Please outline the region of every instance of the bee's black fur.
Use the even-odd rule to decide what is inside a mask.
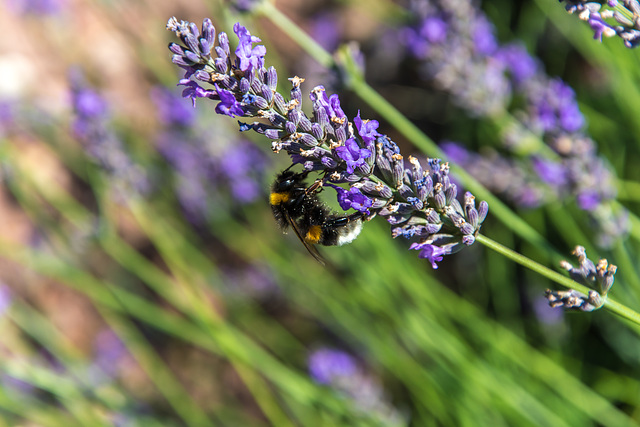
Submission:
[[[316,259],[322,262],[312,244],[318,244],[329,246],[340,245],[351,242],[361,231],[363,214],[359,212],[349,215],[341,215],[333,213],[318,197],[317,193],[322,187],[322,183],[317,181],[308,188],[305,182],[309,171],[298,173],[289,170],[285,170],[277,176],[272,186],[270,200],[274,218],[281,228],[286,231],[289,227],[293,228],[299,238]]]

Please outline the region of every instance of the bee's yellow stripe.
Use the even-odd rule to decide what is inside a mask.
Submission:
[[[290,198],[288,193],[271,193],[270,196],[270,204],[275,206],[280,205],[289,201]]]
[[[321,237],[321,227],[318,225],[314,225],[309,228],[309,229],[306,235],[305,236],[305,240],[310,243],[314,244],[318,243]]]

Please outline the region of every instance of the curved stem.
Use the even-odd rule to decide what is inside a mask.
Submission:
[[[587,295],[590,289],[557,272],[550,269],[504,246],[483,235],[478,235],[476,240],[482,244],[523,266],[530,269],[551,280],[567,288],[576,290]],[[608,297],[605,300],[604,306],[621,317],[635,324],[634,330],[640,334],[640,313],[637,312],[614,300]]]

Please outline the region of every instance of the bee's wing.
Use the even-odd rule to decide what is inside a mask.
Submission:
[[[289,224],[294,231],[296,235],[303,244],[308,251],[320,264],[324,266],[325,262],[324,260],[314,245],[308,243],[305,239],[297,225],[295,221],[288,215],[286,215],[287,220]]]

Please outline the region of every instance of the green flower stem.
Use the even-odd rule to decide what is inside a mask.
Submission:
[[[192,246],[160,216],[150,215],[149,206],[139,200],[130,203],[129,205],[135,217],[145,232],[155,244],[174,273],[185,291],[188,300],[187,304],[193,311],[195,320],[207,331],[213,336],[221,334],[219,326],[225,322],[208,302],[209,300],[202,287],[195,283],[206,283],[205,276],[210,278],[214,274],[220,279],[216,266],[205,258],[198,249]],[[259,406],[274,425],[283,426],[288,426],[292,423],[268,390],[268,386],[256,373],[253,367],[244,363],[233,357],[229,356],[229,360],[245,384],[251,391]],[[228,344],[232,346],[238,345],[231,339]],[[194,263],[198,264],[200,268],[193,268]]]
[[[335,61],[329,53],[303,30],[294,22],[286,16],[269,1],[262,1],[257,11],[272,22],[292,40],[296,41],[302,48],[324,68],[330,68],[336,65]]]
[[[102,426],[106,427],[109,425],[101,419],[96,407],[91,407],[87,401],[83,396],[75,381],[67,377],[63,374],[55,373],[51,370],[37,366],[25,360],[5,358],[0,359],[0,371],[13,377],[46,391],[51,393],[59,399],[61,403],[76,419],[79,426]]]
[[[499,253],[521,265],[569,289],[574,289],[586,295],[591,289],[584,286],[559,273],[552,270],[482,235],[478,235],[476,240],[491,249]],[[633,310],[619,303],[607,296],[604,305],[608,309],[623,318],[635,324],[634,330],[640,334],[640,314]]]
[[[59,404],[44,404],[34,399],[20,397],[19,399],[9,393],[7,389],[0,387],[0,409],[16,416],[23,418],[21,421],[32,421],[36,426],[57,427],[83,427],[72,416],[72,415],[61,410]],[[4,420],[0,419],[0,426],[5,427],[14,427],[7,424],[2,424]]]
[[[77,384],[89,390],[94,387],[86,376],[86,359],[81,353],[51,322],[47,317],[26,303],[14,297],[12,300],[11,309],[6,313],[9,317],[18,327],[55,357],[62,365],[67,373],[67,378],[72,377]],[[123,406],[121,399],[112,392],[106,393],[95,393],[95,398],[106,407],[115,411],[121,410]],[[122,396],[122,390],[116,390],[113,386],[109,388]],[[75,397],[76,401],[84,398],[86,401],[86,396]]]
[[[639,182],[624,180],[618,180],[618,200],[622,200],[636,202],[640,201],[640,184]]]
[[[160,357],[133,323],[126,318],[98,305],[99,312],[109,325],[123,342],[145,372],[148,378],[152,381],[176,412],[185,422],[189,426],[211,426],[215,425],[207,415],[192,399],[189,394]]]
[[[160,241],[160,249],[176,277],[181,278],[178,282],[190,288],[186,294],[189,300],[181,304],[177,304],[183,312],[192,316],[205,326],[220,322],[214,311],[203,306],[208,299],[201,293],[201,289],[191,285],[195,280],[194,270],[210,278],[215,267],[198,251],[180,238],[180,234],[171,229],[161,220],[147,221],[141,203],[133,203],[132,207],[137,218],[143,221],[147,232],[152,228],[157,246]],[[111,225],[114,221],[103,221],[99,239],[104,250],[126,268],[144,280],[169,302],[175,305],[179,301],[184,300],[184,294],[180,295],[176,284],[135,250],[119,238]],[[19,194],[39,194],[65,217],[68,212],[70,222],[77,226],[87,225],[91,215],[61,188],[50,182],[45,185],[35,180],[28,174],[18,168],[22,179],[13,181],[20,184]],[[249,369],[230,358],[239,374],[254,394],[259,404],[275,425],[287,426],[290,422],[269,393],[267,385]],[[109,210],[107,206],[108,202],[104,196],[107,188],[101,173],[89,164],[88,171],[94,188],[104,189],[98,197],[102,212],[105,216]],[[138,351],[143,361],[156,368],[157,363],[153,355],[139,347]],[[165,374],[159,381],[158,387],[165,393],[172,393],[172,388],[163,386],[168,380]],[[190,424],[195,425],[202,425],[195,417]],[[6,147],[3,154],[10,157],[12,153]],[[157,380],[152,375],[154,368],[149,372],[150,378]],[[27,211],[39,211],[33,207]],[[30,186],[30,191],[23,187]],[[199,283],[203,280],[200,276]]]
[[[0,240],[0,256],[18,263],[38,273],[54,279],[88,296],[96,306],[131,316],[154,328],[204,349],[215,354],[239,361],[258,370],[289,398],[305,408],[314,408],[318,405],[334,413],[350,413],[349,403],[334,397],[330,398],[323,390],[311,384],[310,380],[283,364],[244,333],[226,322],[216,325],[215,336],[179,315],[161,308],[130,292],[99,279],[48,254],[37,253],[27,248],[9,244]],[[309,425],[314,419],[302,419],[301,425]]]
[[[203,274],[211,279],[215,272],[215,266],[211,263],[195,248],[182,239],[180,234],[160,220],[149,221],[142,203],[138,202],[131,205],[136,218],[144,223],[146,231],[153,233],[155,243],[160,245],[161,251],[176,277],[181,278],[178,282],[189,288],[186,294],[188,300],[184,299],[185,294],[180,292],[175,282],[165,275],[154,265],[118,237],[112,226],[105,226],[113,221],[106,221],[99,236],[100,243],[104,250],[125,268],[139,277],[153,288],[169,302],[178,307],[183,312],[199,321],[201,325],[205,326],[221,322],[214,311],[202,305],[208,300],[193,283],[203,281]],[[41,185],[33,181],[29,175],[22,173],[23,184],[30,184],[34,186],[37,193],[43,196],[53,206],[57,207],[62,215],[71,214],[70,221],[77,225],[86,224],[90,214],[63,190],[53,184]],[[267,385],[247,367],[240,364],[230,357],[231,362],[256,397],[259,404],[275,425],[289,426],[289,421],[267,390]],[[104,188],[104,180],[97,174],[93,174],[93,183],[99,188]],[[143,352],[144,359],[150,363],[154,362],[153,357]],[[108,211],[105,206],[107,202],[102,200],[103,214]],[[199,277],[194,276],[197,270]]]
[[[432,155],[446,159],[439,147],[378,93],[366,83],[348,54],[343,54],[339,56],[340,65],[325,51],[321,48],[290,20],[270,3],[266,3],[263,9],[264,15],[268,18],[322,64],[328,67],[342,65],[348,76],[347,83],[355,93],[382,116],[411,142],[420,149]],[[459,177],[463,185],[473,192],[475,196],[488,202],[493,215],[500,219],[503,223],[517,234],[535,246],[543,249],[559,259],[564,257],[554,248],[532,227],[462,169],[457,169],[453,172]],[[557,273],[542,266],[529,259],[509,250],[511,253],[509,257],[526,266],[567,287],[586,293],[586,288]],[[633,311],[617,303],[611,304],[609,299],[604,303],[620,316],[640,325],[640,315]],[[479,240],[501,253],[508,255],[497,248],[508,249],[481,235]],[[640,219],[633,216],[633,235],[640,240]]]
[[[628,129],[637,136],[633,139],[640,144],[640,122],[637,118],[637,111],[640,111],[640,91],[636,83],[638,78],[637,56],[629,53],[629,49],[625,48],[620,40],[609,43],[605,42],[599,43],[593,40],[593,32],[585,22],[580,21],[576,15],[568,15],[564,8],[548,0],[534,0],[539,10],[551,21],[556,28],[588,62],[598,69],[602,69],[606,75],[616,76],[606,80],[609,85],[607,89],[612,94],[618,108],[616,112],[625,116],[623,120]]]

